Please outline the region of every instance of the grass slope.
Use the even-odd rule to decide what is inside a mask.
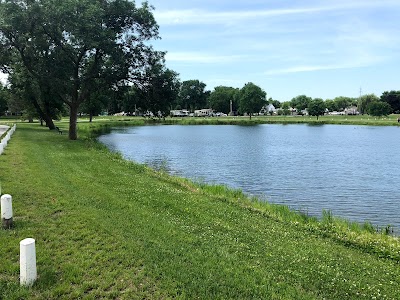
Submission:
[[[77,141],[68,141],[66,135],[59,135],[35,124],[18,124],[17,130],[0,160],[0,177],[3,192],[13,195],[15,229],[11,230],[0,230],[0,299],[166,299],[170,298],[193,299],[400,299],[399,241],[394,238],[367,234],[367,247],[349,232],[346,239],[325,228],[326,224],[317,225],[287,220],[261,204],[244,199],[240,192],[227,190],[221,187],[202,187],[183,180],[150,170],[143,166],[125,161],[92,140],[83,138]],[[31,288],[19,287],[19,241],[28,237],[36,238],[39,279]],[[89,126],[80,124],[80,135],[90,132]]]
[[[393,114],[386,117],[374,117],[366,115],[348,116],[334,116],[328,115],[317,118],[312,116],[253,116],[252,118],[240,116],[232,117],[196,117],[174,118],[167,117],[165,120],[147,119],[140,117],[96,117],[94,122],[101,122],[105,121],[112,122],[125,122],[138,124],[153,123],[173,124],[192,125],[222,125],[226,124],[245,125],[268,124],[302,124],[321,125],[326,124],[349,125],[391,126],[400,126],[398,119],[400,115]]]

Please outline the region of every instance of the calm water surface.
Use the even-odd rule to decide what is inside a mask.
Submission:
[[[368,220],[375,225],[385,226],[391,223],[399,232],[400,226],[400,172],[398,165],[400,158],[400,127],[351,126],[329,125],[316,126],[304,125],[268,125],[248,126],[226,125],[195,126],[166,125],[162,126],[147,126],[119,129],[98,138],[111,149],[122,153],[125,158],[150,165],[155,168],[163,168],[174,174],[210,183],[224,184],[234,188],[239,188],[249,194],[260,196],[271,202],[283,204],[319,217],[323,209],[331,210],[334,215],[361,222]]]

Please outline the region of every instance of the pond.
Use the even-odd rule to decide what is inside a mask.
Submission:
[[[268,124],[253,126],[223,125],[206,125],[196,126],[168,125],[146,126],[116,129],[98,139],[112,150],[120,152],[127,159],[146,164],[154,168],[167,170],[169,173],[208,183],[223,184],[233,188],[238,188],[249,194],[261,197],[269,202],[283,204],[311,215],[320,216],[323,210],[330,210],[336,216],[359,222],[369,221],[373,224],[381,226],[393,225],[397,232],[400,227],[400,171],[397,166],[400,159],[400,127],[392,127],[325,125],[273,125]]]

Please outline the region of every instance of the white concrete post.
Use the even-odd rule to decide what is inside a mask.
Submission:
[[[8,194],[6,194],[1,196],[1,214],[2,224],[3,228],[8,229],[12,227],[13,223],[13,219],[12,200],[12,196]]]
[[[36,281],[37,277],[36,257],[35,242],[34,238],[26,238],[20,242],[20,285],[26,286],[30,286]]]

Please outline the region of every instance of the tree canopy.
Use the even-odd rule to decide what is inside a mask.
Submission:
[[[366,111],[369,115],[374,116],[380,117],[381,116],[386,116],[390,114],[392,109],[389,103],[381,101],[374,101],[370,103],[369,103],[366,109]]]
[[[324,115],[326,107],[324,100],[319,98],[315,98],[309,102],[308,109],[308,111],[309,115],[314,116],[316,116],[318,121],[319,116]]]
[[[361,114],[368,113],[367,110],[367,108],[370,103],[379,101],[379,97],[378,97],[374,94],[369,94],[361,96],[358,102],[358,109]]]
[[[240,90],[239,95],[239,111],[243,114],[247,113],[251,119],[252,114],[260,111],[263,106],[267,104],[266,96],[266,92],[252,82],[245,84],[245,86]]]
[[[77,139],[76,125],[78,109],[83,102],[88,100],[91,94],[101,86],[108,86],[116,89],[120,86],[130,82],[139,84],[145,68],[150,62],[161,58],[164,54],[156,51],[145,42],[158,37],[158,27],[152,13],[152,9],[146,1],[138,8],[133,1],[121,0],[106,1],[98,0],[67,0],[63,1],[51,0],[8,0],[0,2],[0,12],[2,21],[0,25],[0,56],[2,68],[11,72],[16,61],[22,64],[39,85],[42,84],[58,95],[70,108],[70,118],[69,139]]]
[[[386,91],[381,95],[380,99],[384,102],[388,103],[391,107],[391,113],[400,113],[400,91],[395,91],[393,90],[389,92],[387,91]]]
[[[187,109],[193,111],[199,109],[205,108],[210,91],[206,91],[206,84],[198,80],[188,80],[182,82],[177,103],[176,104],[182,108]]]
[[[219,87],[215,87],[214,91],[212,91],[208,99],[210,107],[215,111],[220,112],[226,113],[226,114],[230,113],[230,104],[232,100],[233,111],[237,111],[238,105],[238,97],[239,89],[233,88],[234,87],[221,86],[217,86]]]
[[[309,104],[312,99],[311,97],[307,97],[306,95],[301,95],[294,97],[290,102],[291,106],[299,111],[303,110],[307,108]]]
[[[177,100],[180,86],[180,82],[177,73],[165,67],[163,64],[157,63],[146,70],[146,76],[148,79],[148,83],[142,87],[142,97],[144,101],[142,107],[156,116],[163,117],[169,115],[173,101]]]

